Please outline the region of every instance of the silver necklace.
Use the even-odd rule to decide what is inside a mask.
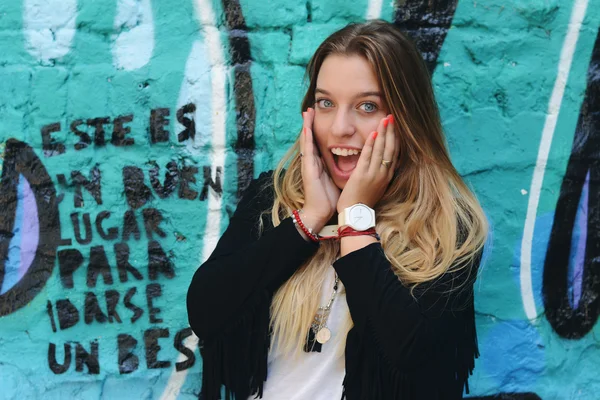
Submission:
[[[327,325],[327,321],[330,314],[333,303],[337,294],[338,288],[339,278],[336,272],[332,296],[326,306],[320,306],[314,318],[311,328],[315,335],[316,340],[321,344],[323,344],[329,341],[331,337],[331,332]]]

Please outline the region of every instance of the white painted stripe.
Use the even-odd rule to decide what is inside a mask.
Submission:
[[[117,7],[117,11],[113,26],[116,33],[112,36],[113,46],[112,44],[113,63],[116,69],[135,70],[141,68],[149,62],[152,56],[155,44],[154,31],[154,24],[151,1],[149,0],[118,0]]]
[[[61,58],[69,52],[76,32],[77,0],[24,0],[22,5],[23,9],[23,29],[26,43],[25,46],[28,52],[42,62],[48,62],[49,60]]]
[[[210,59],[211,70],[212,126],[211,166],[213,179],[216,179],[216,166],[223,167],[222,184],[225,188],[225,173],[224,169],[225,157],[226,112],[227,108],[226,97],[226,67],[223,52],[224,47],[220,38],[220,33],[216,26],[216,18],[210,0],[196,0],[196,14],[204,31]],[[220,233],[221,211],[221,199],[210,190],[208,198],[208,216],[203,240],[204,244],[201,261],[205,261],[215,248]]]
[[[176,399],[185,381],[187,374],[187,370],[177,372],[174,370],[170,377],[166,388],[161,397],[162,400],[171,399]],[[183,345],[193,351],[197,348],[198,344],[198,338],[193,334],[184,340]],[[186,360],[187,356],[181,353],[180,354],[176,362],[178,363]]]
[[[212,131],[213,110],[208,106],[209,102],[213,95],[211,81],[211,66],[207,55],[208,51],[203,41],[199,39],[193,45],[186,63],[184,77],[180,90],[177,105],[177,110],[187,104],[193,103],[196,107],[193,117],[195,124],[194,140],[189,140],[185,142],[187,151],[192,155],[201,156],[207,148],[211,148],[212,135]],[[176,132],[178,133],[184,130],[185,126],[176,121]]]
[[[535,224],[545,170],[562,101],[582,23],[587,9],[588,0],[576,0],[573,7],[566,36],[561,51],[558,72],[550,100],[535,167],[530,189],[530,194],[522,241],[521,247],[520,274],[521,292],[524,310],[528,319],[534,323],[538,315],[535,304],[533,289],[531,270],[532,247]]]
[[[223,54],[224,47],[220,39],[220,33],[216,26],[216,19],[211,0],[195,0],[196,15],[200,23],[200,28],[204,34],[205,41],[207,45],[210,64],[212,111],[211,125],[212,131],[212,143],[210,161],[213,171],[213,179],[216,179],[216,166],[223,167],[222,184],[225,188],[225,172],[224,168],[225,160],[226,104],[225,82],[227,70]],[[208,203],[208,208],[205,231],[203,238],[204,245],[200,258],[200,262],[204,262],[212,252],[217,242],[220,233],[221,213],[221,198],[209,190]],[[184,383],[189,369],[179,372],[173,370],[160,400],[172,400],[176,399]],[[197,337],[195,342],[190,342],[189,348],[194,352],[197,347]],[[195,54],[192,49],[191,55]]]
[[[367,20],[380,18],[382,8],[383,0],[369,0],[367,11],[365,18]]]

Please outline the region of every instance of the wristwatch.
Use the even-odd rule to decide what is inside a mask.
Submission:
[[[363,203],[358,203],[356,204],[344,209],[341,213],[338,214],[338,226],[348,225],[353,229],[357,231],[363,231],[375,227],[375,211]]]

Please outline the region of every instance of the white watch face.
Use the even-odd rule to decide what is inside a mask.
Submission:
[[[363,205],[354,205],[349,212],[349,219],[348,223],[356,230],[361,231],[368,229],[373,226],[373,218],[369,208]]]

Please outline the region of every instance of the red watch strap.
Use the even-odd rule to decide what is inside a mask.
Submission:
[[[376,231],[375,228],[371,228],[363,231],[358,231],[349,226],[344,226],[346,227],[340,227],[338,230],[338,236],[339,238],[351,236],[362,236],[367,235],[375,237],[378,241],[380,239],[379,236]]]

